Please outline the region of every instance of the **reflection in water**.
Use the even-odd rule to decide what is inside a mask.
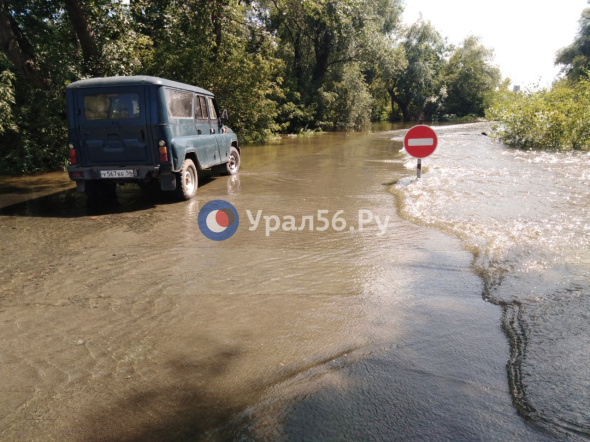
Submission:
[[[241,193],[240,176],[238,175],[235,175],[227,177],[227,192],[229,195],[233,195]]]
[[[203,179],[195,200],[173,204],[161,195],[147,195],[134,186],[122,187],[113,206],[92,207],[61,180],[32,199],[3,199],[0,215],[0,242],[5,260],[0,262],[0,334],[2,342],[0,429],[4,438],[93,440],[273,438],[337,439],[380,438],[542,438],[545,434],[523,422],[512,407],[504,368],[510,352],[500,328],[500,309],[481,300],[482,281],[470,271],[471,257],[455,239],[398,218],[388,184],[413,174],[404,168],[400,141],[391,141],[391,132],[357,134],[337,133],[311,138],[292,138],[270,145],[244,147],[240,175]],[[234,204],[240,215],[239,232],[224,242],[209,241],[198,231],[198,209],[217,198]],[[349,227],[357,226],[360,210],[390,221],[382,236],[375,222],[361,229],[318,230],[318,210],[331,219],[338,211]],[[295,218],[296,228],[278,228],[267,235],[264,217]],[[261,225],[255,230],[246,212],[261,213]],[[303,217],[314,218],[314,229],[302,225]]]

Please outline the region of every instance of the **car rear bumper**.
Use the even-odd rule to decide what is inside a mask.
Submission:
[[[153,166],[139,165],[117,166],[91,166],[87,167],[75,165],[71,165],[67,168],[70,179],[75,181],[84,180],[113,180],[119,182],[135,182],[158,177],[162,175],[170,174],[172,170],[171,164],[165,164]]]
[[[159,179],[161,184],[162,190],[175,190],[175,177],[172,173],[172,164],[164,164],[154,166],[139,165],[117,166],[88,166],[70,165],[68,168],[68,174],[71,180],[75,181],[79,192],[84,192],[86,187],[85,183],[92,180],[109,181],[120,183],[137,183],[143,181],[145,182],[154,179]]]

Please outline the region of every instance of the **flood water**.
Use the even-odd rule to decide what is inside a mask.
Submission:
[[[116,203],[90,205],[62,173],[0,180],[0,439],[5,440],[441,440],[587,438],[589,434],[589,268],[590,155],[514,151],[481,136],[487,125],[437,127],[440,147],[424,161],[422,180],[415,180],[415,162],[400,152],[404,131],[382,129],[360,134],[333,133],[310,138],[287,138],[273,144],[243,147],[241,172],[235,177],[203,177],[196,199],[174,203],[161,194],[149,195],[131,184],[119,189]],[[240,215],[237,233],[224,241],[210,241],[198,229],[199,210],[212,199],[230,202]]]
[[[513,150],[489,141],[486,136],[474,137],[474,129],[489,130],[484,124],[440,129],[445,151],[433,158],[428,178],[417,183],[404,177],[393,188],[403,202],[402,214],[407,218],[452,234],[462,240],[475,256],[473,268],[487,283],[483,298],[503,308],[503,326],[512,348],[508,367],[509,381],[516,407],[521,415],[563,435],[590,437],[590,266],[590,152],[563,153]]]

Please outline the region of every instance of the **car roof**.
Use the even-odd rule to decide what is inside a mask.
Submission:
[[[194,86],[162,78],[150,76],[117,76],[113,77],[100,77],[81,80],[72,83],[67,86],[67,89],[111,87],[122,86],[155,85],[163,86],[187,90],[189,91],[213,96],[214,94],[204,89]]]

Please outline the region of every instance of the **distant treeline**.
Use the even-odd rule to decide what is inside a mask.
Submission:
[[[507,88],[493,62],[491,50],[484,47],[476,37],[467,37],[459,47],[450,46],[430,23],[420,20],[408,27],[400,24],[403,0],[87,0],[0,0],[0,172],[20,174],[63,167],[67,150],[64,91],[66,85],[82,78],[118,75],[153,75],[200,86],[215,92],[222,107],[228,110],[231,125],[245,141],[261,141],[279,133],[297,133],[309,130],[353,129],[381,120],[449,120],[467,117],[481,117],[492,102],[498,90]]]

